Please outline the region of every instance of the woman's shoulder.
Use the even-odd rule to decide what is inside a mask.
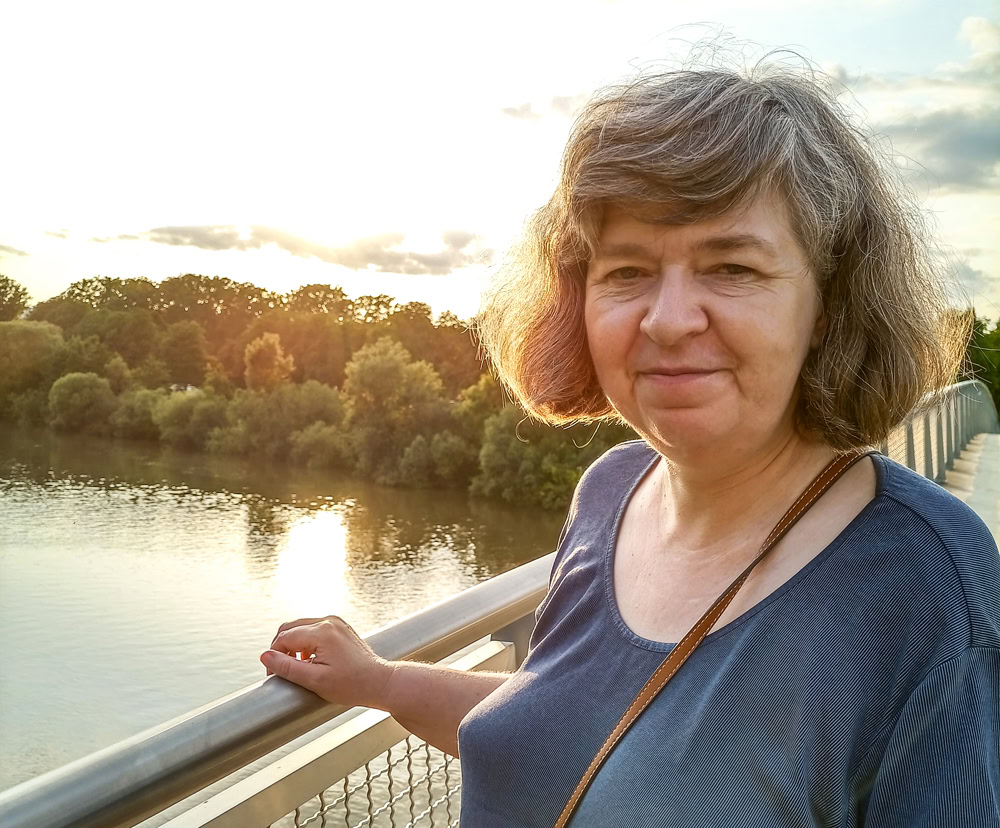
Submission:
[[[896,547],[901,542],[908,546],[907,565],[923,571],[928,592],[922,597],[932,604],[937,602],[951,610],[967,612],[972,647],[978,642],[994,646],[1000,644],[1000,558],[994,537],[979,515],[961,500],[936,483],[891,459],[879,456],[877,461],[880,478],[877,498],[885,502],[878,531],[886,533],[886,542]]]
[[[659,456],[655,450],[644,440],[638,439],[620,443],[610,448],[590,465],[581,477],[578,487],[578,492],[595,487],[602,488],[612,485],[627,489],[640,479]]]

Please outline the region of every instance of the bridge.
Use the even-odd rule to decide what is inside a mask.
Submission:
[[[101,828],[141,825],[145,828],[239,828],[307,826],[457,826],[461,783],[458,761],[417,740],[383,711],[329,705],[296,686],[272,677],[70,764],[0,793],[0,824],[6,828]],[[497,577],[367,636],[368,643],[385,658],[439,661],[457,669],[514,670],[524,657],[536,607],[545,593],[552,554]],[[974,508],[1000,541],[1000,423],[987,387],[970,380],[950,387],[928,398],[879,448],[883,453],[938,482]]]

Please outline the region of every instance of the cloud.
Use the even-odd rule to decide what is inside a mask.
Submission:
[[[501,109],[501,113],[520,120],[535,120],[541,118],[541,114],[534,111],[531,103],[528,102],[516,107],[505,107]]]
[[[551,100],[551,109],[553,113],[565,117],[573,117],[583,106],[590,98],[590,94],[583,93],[570,96],[553,96]]]
[[[69,233],[66,229],[62,229],[58,231],[45,231],[45,235],[51,237],[60,239],[64,239],[68,238]]]
[[[893,123],[880,124],[880,131],[901,144],[925,167],[936,184],[946,190],[972,191],[993,188],[1000,185],[1000,106],[974,110],[950,109],[900,118]]]
[[[391,232],[356,240],[345,246],[326,246],[278,229],[262,226],[241,228],[231,225],[208,226],[171,226],[154,228],[140,235],[142,239],[171,246],[191,246],[212,251],[227,250],[247,251],[273,244],[297,257],[318,259],[355,270],[371,270],[412,275],[443,275],[465,266],[480,262],[491,253],[474,245],[476,237],[472,232],[455,230],[445,232],[442,236],[444,246],[438,251],[426,252],[400,249],[406,234]]]
[[[0,255],[5,255],[28,256],[29,254],[25,251],[12,247],[4,245],[0,245]]]
[[[549,114],[569,118],[574,117],[579,110],[589,99],[590,95],[586,93],[571,95],[558,95],[551,98],[549,104]],[[520,120],[536,120],[544,117],[543,113],[535,111],[531,102],[527,102],[517,106],[501,108],[501,113]]]
[[[92,237],[87,241],[99,243],[106,243],[119,240],[139,240],[139,236],[127,234],[123,234],[112,237]]]

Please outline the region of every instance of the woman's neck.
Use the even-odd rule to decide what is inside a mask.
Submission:
[[[659,466],[651,501],[658,515],[658,534],[665,540],[670,539],[670,548],[701,556],[715,550],[736,553],[747,544],[757,545],[798,496],[834,457],[836,453],[826,445],[808,440],[794,432],[763,449],[738,457],[721,458],[716,468],[706,463],[677,462],[665,457]]]

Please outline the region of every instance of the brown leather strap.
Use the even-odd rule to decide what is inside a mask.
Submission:
[[[754,568],[801,517],[838,478],[859,459],[874,452],[868,451],[855,451],[836,458],[818,475],[778,522],[765,540],[755,558],[718,598],[670,652],[632,702],[593,759],[574,790],[556,822],[554,828],[565,828],[596,773],[626,732],[684,663],[706,635],[713,628]]]

